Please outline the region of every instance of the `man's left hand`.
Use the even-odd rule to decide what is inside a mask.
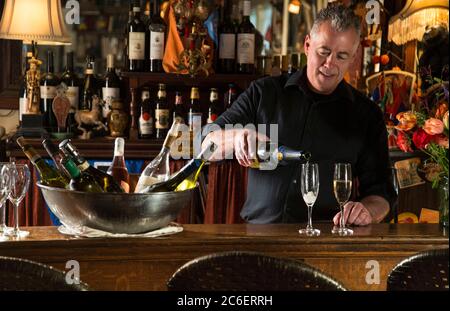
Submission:
[[[344,224],[350,225],[365,226],[371,224],[373,220],[371,214],[367,208],[361,202],[357,202],[349,201],[344,206]],[[340,221],[341,213],[339,212],[334,216],[333,221],[336,226],[338,226]]]

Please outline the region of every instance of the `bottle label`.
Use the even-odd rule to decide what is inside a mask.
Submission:
[[[155,127],[158,129],[168,129],[169,127],[169,121],[170,111],[167,109],[155,109]]]
[[[111,88],[103,87],[102,90],[102,98],[104,102],[104,105],[102,110],[102,114],[103,118],[107,118],[107,117],[110,111],[111,113],[112,107],[112,101],[120,99],[120,89],[118,88]]]
[[[152,60],[154,59],[161,60],[163,59],[164,51],[164,44],[165,40],[164,36],[164,32],[154,32],[152,31],[150,35],[150,59]]]
[[[226,33],[220,35],[220,39],[219,56],[220,59],[235,59],[235,53],[236,35],[234,34],[226,34]]]
[[[56,96],[57,95],[56,88],[55,86],[40,86],[40,97],[43,99],[54,99]]]
[[[69,113],[75,113],[78,107],[79,103],[79,87],[75,87],[71,86],[73,87],[68,87],[68,89],[66,91],[66,97],[68,98],[71,105],[71,107]]]
[[[146,135],[152,135],[153,133],[154,120],[153,119],[150,113],[145,112],[143,113],[142,113],[139,119],[139,129],[141,134]]]
[[[238,34],[238,45],[237,50],[238,48],[237,62],[240,64],[254,64],[255,42],[255,34],[251,34],[245,33],[243,34]]]
[[[19,120],[22,121],[22,116],[23,114],[27,114],[28,110],[28,98],[22,97],[19,100]]]
[[[213,113],[211,114],[210,114],[207,120],[208,125],[209,124],[214,122],[218,117],[218,115],[214,113]]]
[[[129,59],[132,60],[145,60],[145,33],[143,32],[130,32],[129,35]]]

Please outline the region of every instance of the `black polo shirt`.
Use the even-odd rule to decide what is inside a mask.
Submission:
[[[306,80],[306,69],[290,76],[266,77],[252,82],[248,89],[240,95],[230,108],[214,122],[223,128],[227,124],[278,124],[278,143],[292,148],[311,152],[311,161],[319,164],[320,187],[318,197],[313,209],[313,220],[331,220],[339,210],[333,191],[333,178],[334,162],[351,162],[353,175],[359,179],[357,199],[370,195],[379,195],[389,200],[389,160],[386,129],[381,111],[378,106],[345,82],[341,82],[331,95],[321,95],[313,92],[308,88]],[[274,170],[269,171],[250,169],[248,177],[247,199],[241,213],[243,219],[251,223],[300,222],[306,221],[307,209],[301,195],[298,175],[299,171],[299,163],[278,167]]]

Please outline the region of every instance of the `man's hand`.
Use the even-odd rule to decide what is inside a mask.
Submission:
[[[371,214],[367,208],[361,202],[357,202],[349,201],[344,206],[344,223],[348,225],[366,226],[372,223],[373,219]],[[341,218],[341,213],[339,212],[334,216],[333,221],[336,226],[338,226]]]
[[[205,138],[202,144],[203,149],[212,140],[218,147],[210,159],[212,161],[217,161],[225,159],[232,159],[233,152],[240,165],[247,167],[252,164],[252,159],[256,159],[256,150],[257,142],[268,141],[268,137],[250,129],[235,129],[231,130],[222,130],[209,133]]]

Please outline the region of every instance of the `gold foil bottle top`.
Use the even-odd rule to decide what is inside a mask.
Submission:
[[[199,93],[199,89],[196,87],[192,87],[191,89],[191,93],[190,98],[193,99],[198,99],[200,98]]]

